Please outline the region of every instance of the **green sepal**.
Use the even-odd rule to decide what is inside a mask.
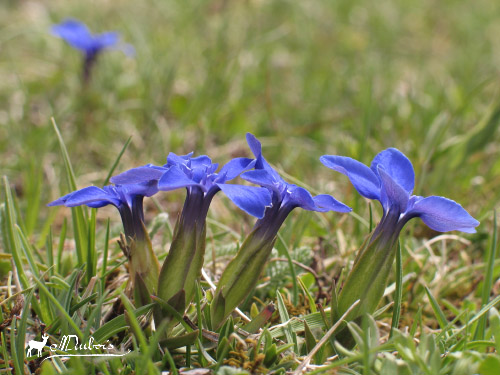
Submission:
[[[275,240],[265,242],[262,238],[258,236],[254,230],[243,242],[236,255],[227,266],[220,279],[216,290],[214,300],[211,305],[211,309],[212,323],[214,327],[219,327],[227,316],[241,303],[242,303],[256,285],[264,267],[273,248]]]
[[[351,310],[351,312],[343,319],[347,322],[361,323],[362,316],[367,313],[372,315],[383,296],[389,275],[392,269],[396,253],[398,235],[388,235],[382,232],[373,239],[373,233],[364,243],[358,254],[353,267],[348,276],[338,297],[337,305],[337,309],[333,311],[335,323],[357,300],[361,300],[359,304]],[[347,329],[344,323],[335,334],[335,339],[348,349],[352,347],[355,343],[352,333]]]
[[[191,301],[194,297],[196,282],[200,277],[204,259],[205,247],[206,225],[200,230],[195,226],[187,230],[182,220],[178,220],[169,253],[166,258],[161,269],[158,282],[158,296],[165,301],[171,302],[178,310],[182,314],[185,308]],[[182,304],[179,300],[181,290],[184,295],[184,300]]]
[[[133,271],[140,274],[148,288],[151,294],[155,294],[159,276],[160,268],[158,260],[153,250],[152,244],[146,226],[141,222],[144,238],[145,239],[132,241],[133,246],[130,249],[130,263]]]
[[[217,327],[222,324],[225,318],[225,309],[226,303],[225,298],[222,292],[219,292],[219,287],[218,285],[216,293],[212,302],[210,305],[210,312],[211,322],[219,322],[213,326]]]
[[[361,302],[352,310],[346,318],[347,321],[354,320],[366,313],[373,314],[383,295],[396,253],[396,245],[397,241],[391,237],[388,239],[379,234],[378,236],[370,241],[366,241],[363,245],[352,269],[348,276],[338,297],[335,321],[337,321],[349,308],[358,298]]]
[[[143,222],[142,227],[144,238],[140,240],[126,236],[122,234],[118,242],[124,254],[129,260],[129,273],[131,277],[133,292],[136,306],[140,306],[151,302],[146,296],[156,293],[159,275],[159,262],[153,250],[151,242]],[[144,303],[140,301],[149,301]]]
[[[136,273],[134,279],[135,282],[133,286],[133,291],[134,297],[135,307],[138,307],[150,304],[152,301],[150,295],[151,295],[149,290],[145,283],[144,279],[142,277],[139,273]]]

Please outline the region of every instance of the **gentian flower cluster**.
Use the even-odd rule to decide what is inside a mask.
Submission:
[[[256,160],[245,158],[235,158],[226,164],[217,172],[218,164],[214,164],[209,157],[205,155],[193,158],[191,154],[179,156],[171,152],[167,159],[167,164],[161,167],[149,165],[133,169],[111,179],[111,182],[131,184],[157,182],[158,190],[169,191],[185,187],[187,194],[183,209],[176,226],[170,250],[161,270],[158,285],[158,296],[177,310],[183,312],[186,306],[193,299],[196,282],[200,277],[205,253],[206,218],[210,204],[215,194],[221,191],[242,210],[259,218],[263,217],[265,208],[271,204],[271,196],[267,189],[258,187],[230,184],[226,183],[238,176],[241,172],[253,168]],[[169,315],[166,311],[162,315]]]
[[[351,312],[349,321],[367,312],[372,313],[382,297],[396,252],[396,245],[401,231],[407,222],[413,218],[420,217],[431,229],[441,232],[457,230],[473,234],[478,223],[461,205],[449,199],[438,196],[424,197],[413,195],[415,176],[413,166],[407,157],[396,148],[390,148],[377,154],[369,167],[349,157],[326,155],[319,158],[324,165],[347,176],[355,188],[363,197],[379,201],[383,210],[382,218],[367,241],[359,252],[353,268],[348,276],[338,299],[338,310],[335,317],[339,318],[357,299],[362,301]]]
[[[258,219],[251,233],[242,244],[237,254],[225,269],[218,284],[214,299],[211,305],[211,319],[214,327],[219,326],[230,313],[242,302],[255,286],[273,247],[279,229],[292,210],[299,207],[310,211],[325,212],[329,211],[350,212],[350,208],[329,195],[324,194],[313,197],[306,189],[287,182],[269,164],[263,156],[261,144],[253,134],[247,133],[247,142],[256,159],[254,170],[248,171],[240,175],[243,179],[267,189],[272,196],[272,206],[267,208],[263,217]]]
[[[217,329],[254,288],[273,248],[279,230],[292,211],[297,208],[319,212],[334,211],[344,213],[351,212],[350,208],[330,195],[322,194],[314,196],[307,190],[284,180],[262,155],[262,146],[256,137],[248,132],[247,142],[255,158],[234,158],[221,168],[206,155],[194,157],[192,153],[186,155],[168,154],[166,165],[158,166],[149,164],[129,170],[111,178],[111,184],[102,188],[91,186],[70,193],[49,204],[49,206],[64,205],[71,208],[82,204],[96,209],[110,204],[118,208],[123,224],[126,242],[122,247],[129,260],[130,279],[136,304],[141,305],[151,302],[151,294],[159,300],[154,311],[154,318],[158,325],[166,319],[170,322],[167,329],[169,335],[173,329],[172,308],[182,315],[193,298],[197,281],[201,276],[205,252],[207,214],[214,196],[221,191],[239,208],[257,218],[255,225],[223,272],[210,305],[210,322]],[[349,157],[326,155],[319,158],[324,165],[347,176],[362,197],[379,201],[383,211],[382,219],[362,246],[334,307],[334,319],[339,319],[357,299],[362,300],[346,319],[355,320],[365,313],[373,312],[382,297],[395,255],[398,238],[405,224],[413,218],[419,217],[431,228],[437,231],[458,230],[472,234],[479,223],[457,203],[444,197],[432,196],[426,198],[413,195],[415,177],[412,164],[405,155],[393,148],[380,152],[369,167]],[[143,200],[161,191],[171,191],[186,188],[186,198],[176,224],[169,252],[161,268],[152,247],[144,222]],[[250,186],[228,183],[238,176],[256,186]]]
[[[259,218],[263,217],[266,207],[271,204],[271,196],[268,190],[261,187],[227,184],[242,172],[254,167],[256,161],[248,158],[236,158],[231,160],[217,172],[218,164],[214,164],[208,156],[192,157],[192,153],[181,157],[171,152],[167,158],[167,162],[164,166],[147,165],[129,170],[110,179],[115,185],[102,188],[90,186],[66,195],[49,204],[49,206],[62,205],[73,207],[81,205],[97,208],[110,204],[114,205],[120,213],[126,237],[133,243],[128,250],[132,279],[137,304],[147,303],[150,294],[154,294],[182,313],[193,297],[196,283],[200,277],[205,253],[206,218],[211,201],[217,192],[221,191],[240,208],[246,212]],[[143,198],[152,196],[159,191],[171,191],[180,188],[186,188],[187,193],[183,209],[176,226],[169,253],[160,271],[159,266],[144,225]],[[155,315],[160,319],[167,317],[169,313],[158,310]]]
[[[51,27],[51,31],[54,35],[64,39],[69,45],[83,53],[83,78],[84,82],[88,82],[90,78],[91,70],[96,60],[100,53],[107,49],[117,49],[122,51],[128,55],[134,55],[134,48],[128,44],[121,44],[119,34],[115,31],[98,34],[92,34],[84,23],[78,21],[73,19],[68,19],[61,23]]]

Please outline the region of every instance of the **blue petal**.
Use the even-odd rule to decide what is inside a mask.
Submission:
[[[167,157],[167,162],[166,166],[170,166],[177,165],[177,166],[182,165],[187,165],[193,154],[193,152],[189,153],[190,154],[180,156],[172,152],[171,151]]]
[[[159,180],[164,173],[168,170],[167,168],[155,166],[150,164],[144,166],[133,168],[120,174],[116,176],[111,177],[110,182],[121,185],[126,184],[133,184],[146,182],[154,180]]]
[[[247,181],[270,189],[274,191],[278,194],[281,194],[282,186],[283,188],[281,181],[276,181],[273,175],[266,170],[262,170],[254,170],[248,171],[242,174],[241,178]]]
[[[332,210],[342,212],[348,212],[352,210],[350,208],[337,201],[332,197],[328,195],[321,195],[314,197],[305,189],[296,185],[289,184],[287,188],[287,196],[284,204],[289,204],[293,206],[300,207],[306,210],[312,211],[325,212]]]
[[[328,211],[328,209],[324,209],[317,206],[311,194],[305,189],[301,187],[292,184],[288,184],[286,192],[286,196],[284,200],[284,204],[302,208],[306,210],[315,211]]]
[[[435,231],[444,232],[455,230],[470,233],[476,233],[475,227],[480,223],[475,219],[459,204],[452,200],[438,196],[431,196],[416,201],[413,206],[405,215],[420,217],[424,222],[428,226]]]
[[[256,187],[239,185],[226,184],[217,184],[221,190],[235,205],[247,213],[260,219],[264,217],[265,208],[271,205],[271,195],[268,189]]]
[[[69,19],[64,22],[60,24],[52,26],[51,30],[53,34],[62,38],[69,44],[73,47],[80,50],[86,52],[92,49],[94,41],[93,37],[86,25],[76,20]]]
[[[99,49],[110,48],[116,46],[119,41],[119,33],[117,32],[104,32],[94,37],[94,44],[95,48]]]
[[[253,168],[255,164],[255,160],[249,158],[245,158],[241,157],[242,158],[235,158],[230,161],[224,165],[218,173],[220,177],[216,182],[223,183],[229,181],[239,176],[242,172]]]
[[[379,167],[378,171],[381,178],[382,183],[382,187],[381,202],[385,210],[389,209],[393,210],[395,209],[402,213],[406,211],[410,197],[407,191],[403,188],[395,181],[392,178],[385,170]]]
[[[330,155],[320,156],[320,160],[325,166],[343,174],[347,176],[357,191],[363,196],[369,199],[374,199],[381,200],[380,189],[380,181],[370,168],[357,160],[347,157]]]
[[[95,204],[99,204],[98,208],[108,204],[111,204],[117,207],[120,205],[121,201],[116,195],[108,193],[102,189],[95,186],[90,186],[85,188],[78,190],[71,194],[65,203],[66,207],[73,207],[83,205]],[[92,207],[97,207],[94,205],[92,205]]]
[[[212,166],[212,162],[210,158],[206,155],[203,155],[193,158],[190,159],[192,168],[204,167],[208,167]]]
[[[133,184],[122,185],[118,185],[114,188],[118,189],[122,189],[124,194],[128,197],[139,195],[147,197],[150,197],[158,192],[158,179],[152,179],[154,180],[147,181],[143,183]]]
[[[256,170],[260,169],[265,170],[277,181],[279,181],[284,184],[286,183],[281,177],[278,172],[271,167],[271,166],[262,155],[262,149],[260,141],[251,133],[247,133],[246,137],[249,146],[256,158],[256,162],[254,167]]]
[[[414,188],[415,175],[413,167],[409,159],[405,155],[395,148],[389,148],[376,155],[371,164],[371,170],[377,175],[379,175],[378,170],[381,168],[399,185],[403,188],[410,194],[411,194]]]
[[[91,208],[100,208],[108,205],[113,203],[110,203],[110,202],[111,201],[92,201],[94,202],[90,202],[86,203],[87,206]],[[69,206],[67,207],[71,207],[73,206]],[[117,205],[114,206],[118,207]]]
[[[329,195],[325,194],[321,194],[314,197],[312,197],[317,207],[319,207],[328,211],[345,212],[345,213],[353,211],[351,208]]]
[[[252,152],[255,156],[257,158],[259,158],[262,154],[262,147],[260,142],[253,134],[249,133],[246,134],[246,139],[249,146]]]
[[[69,193],[57,199],[52,202],[48,203],[47,206],[53,206],[64,205],[69,198],[74,192]]]
[[[168,191],[173,190],[180,188],[192,186],[200,186],[200,184],[194,181],[190,178],[177,166],[173,166],[166,172],[163,175],[158,182],[158,190]]]

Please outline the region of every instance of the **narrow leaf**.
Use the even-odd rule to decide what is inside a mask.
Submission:
[[[402,254],[400,241],[398,242],[396,254],[396,289],[394,299],[394,303],[392,321],[391,326],[390,337],[392,337],[394,329],[398,328],[399,324],[401,309],[402,298],[403,276]]]

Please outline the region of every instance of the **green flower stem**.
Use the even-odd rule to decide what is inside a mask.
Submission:
[[[362,246],[355,261],[354,265],[345,282],[338,298],[337,310],[333,312],[335,322],[351,307],[355,301],[360,300],[359,304],[347,314],[345,321],[354,321],[359,319],[366,313],[370,314],[374,312],[376,308],[383,296],[389,275],[396,255],[397,245],[400,230],[396,225],[396,218],[389,217],[382,221],[372,233],[368,240]],[[352,338],[347,329],[343,329],[336,337],[343,345],[348,346],[352,343]]]
[[[238,252],[225,269],[219,281],[211,307],[211,315],[212,325],[215,329],[220,326],[228,315],[244,300],[256,285],[262,271],[274,245],[275,239],[271,239],[267,236],[262,236],[262,231],[258,227],[245,239]]]
[[[361,316],[365,313],[373,313],[383,295],[396,253],[396,247],[397,239],[386,242],[381,239],[381,234],[370,243],[363,248],[362,253],[356,261],[344,284],[338,299],[338,310],[335,318],[339,318],[356,300],[360,300],[359,305],[347,316],[347,320],[353,320]]]
[[[204,258],[205,250],[206,225],[198,226],[199,225],[187,226],[180,219],[176,226],[173,239],[169,253],[161,269],[158,284],[158,297],[167,302],[176,309],[179,313],[184,314],[185,307],[190,303],[194,296],[196,284],[196,281],[200,279]],[[161,317],[169,316],[168,312],[163,311]]]
[[[148,295],[155,294],[157,289],[157,285],[160,271],[160,266],[157,258],[152,248],[152,244],[147,234],[143,239],[137,239],[130,242],[129,247],[129,262],[130,272],[135,288],[137,285],[137,279],[140,277],[147,288]]]

